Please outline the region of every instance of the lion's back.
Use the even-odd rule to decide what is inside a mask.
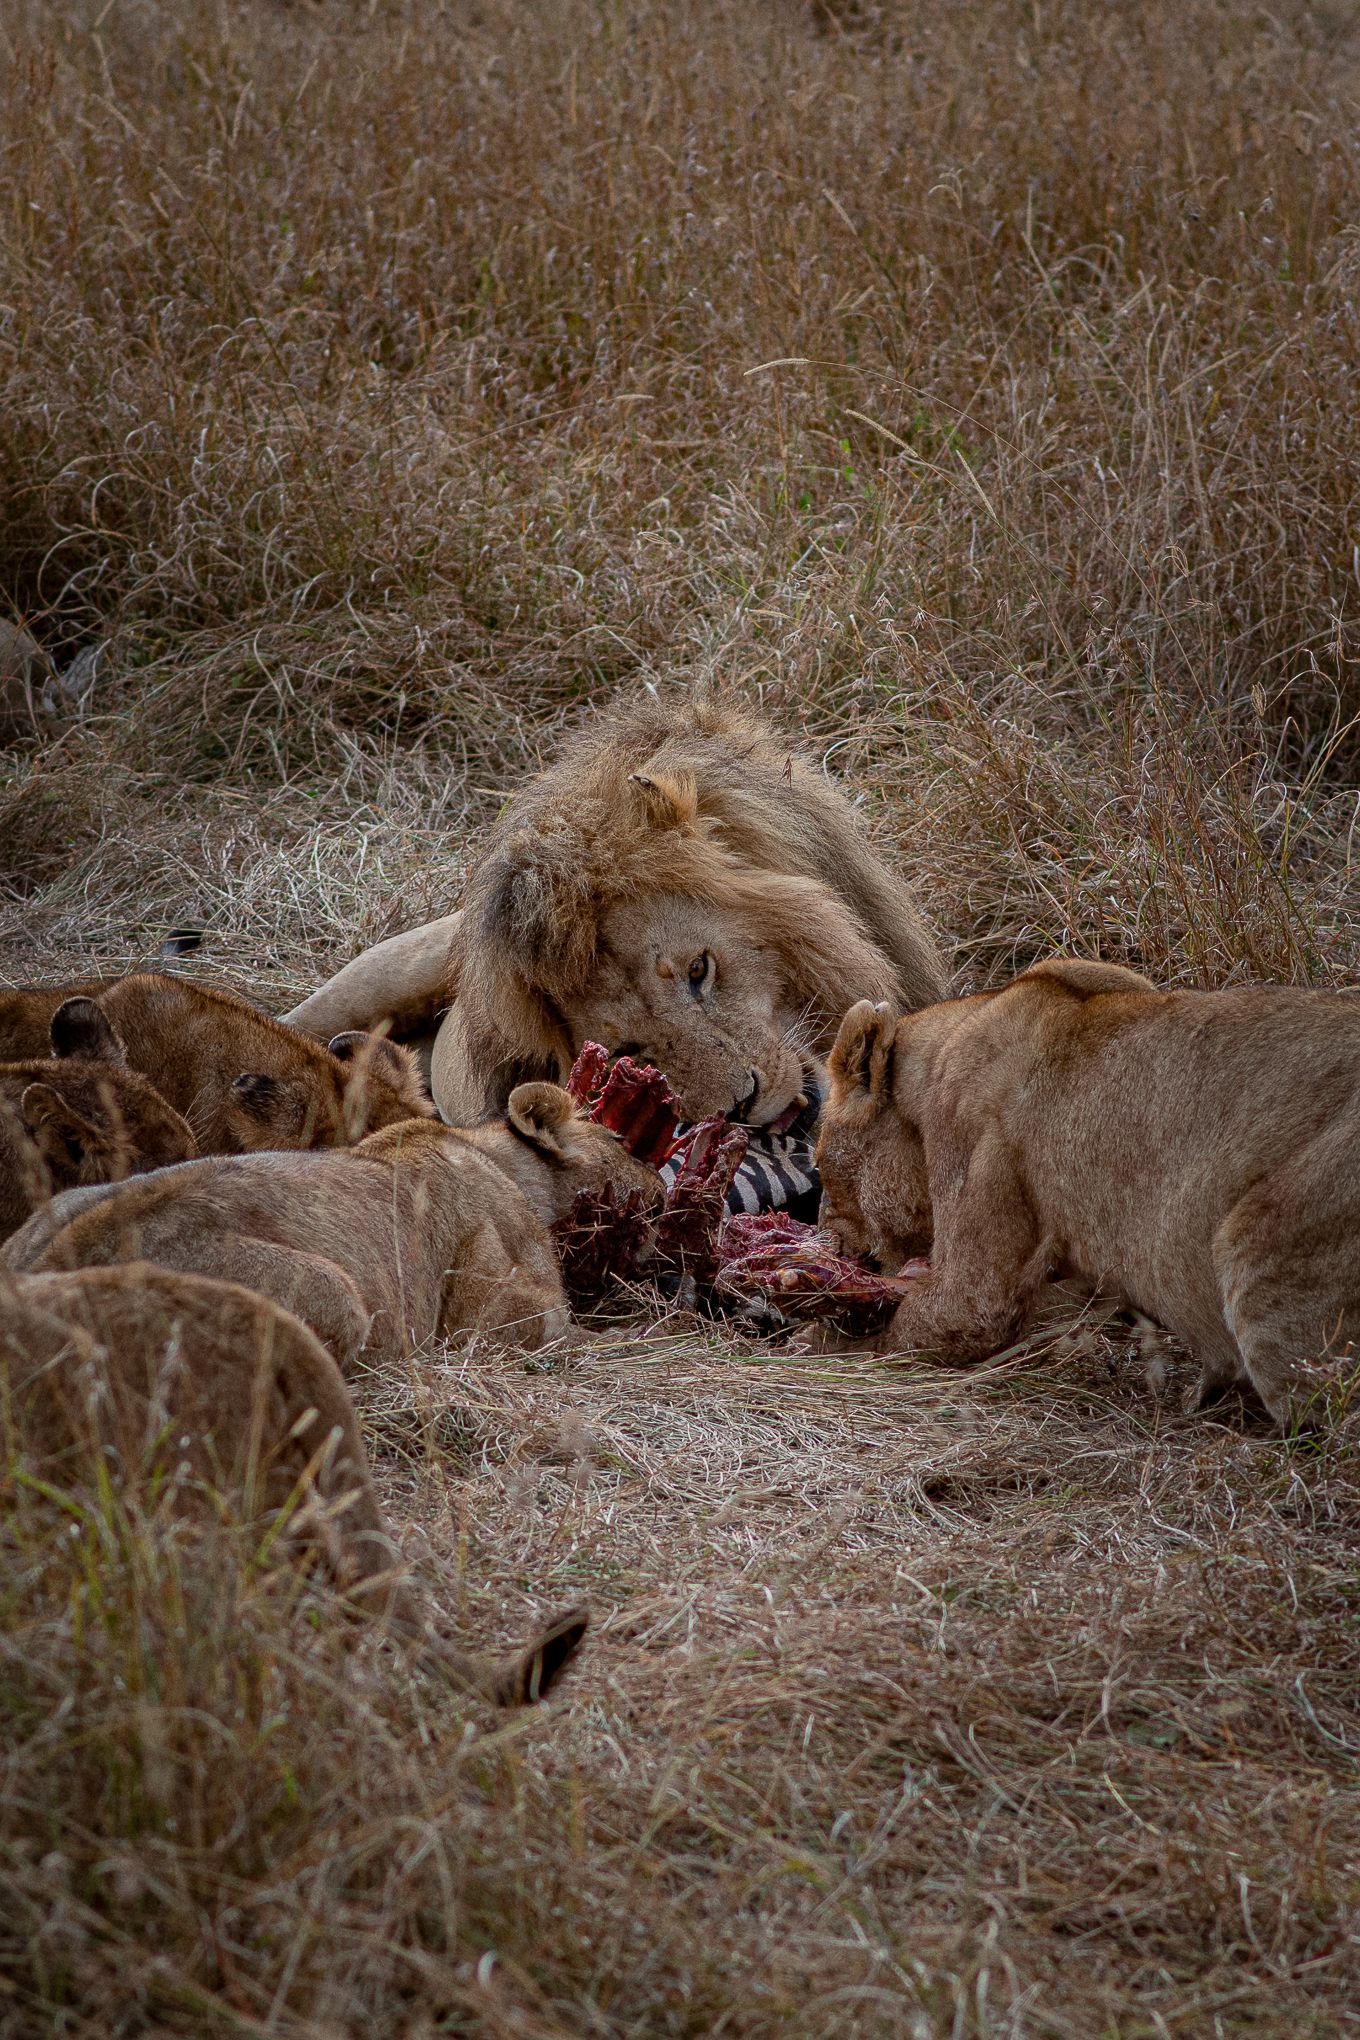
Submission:
[[[287,1454],[289,1428],[303,1410],[314,1407],[323,1429],[353,1424],[349,1401],[334,1362],[314,1334],[281,1305],[234,1283],[133,1262],[117,1266],[29,1274],[0,1287],[0,1356],[24,1451],[39,1463],[64,1462],[80,1472],[80,1451],[91,1440],[114,1452],[128,1473],[141,1465],[168,1421],[175,1460],[228,1482],[241,1476],[255,1431],[266,1454]]]

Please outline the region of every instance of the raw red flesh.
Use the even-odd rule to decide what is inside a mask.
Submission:
[[[630,1057],[621,1057],[611,1066],[608,1051],[598,1043],[586,1042],[577,1058],[566,1084],[569,1094],[585,1109],[587,1117],[613,1131],[636,1158],[657,1168],[672,1156],[679,1145],[676,1135],[680,1114],[677,1098],[663,1074],[654,1068],[637,1065]]]
[[[584,1044],[573,1065],[565,1087],[575,1102],[584,1108],[589,1108],[601,1087],[609,1062],[609,1052],[600,1044],[589,1041]]]
[[[815,1228],[780,1209],[763,1213],[734,1215],[728,1222],[723,1245],[723,1261],[741,1259],[758,1250],[785,1247],[792,1249],[805,1245],[811,1239],[827,1245]]]
[[[767,1298],[787,1315],[801,1317],[834,1317],[852,1331],[868,1331],[884,1324],[929,1263],[909,1262],[898,1276],[881,1276],[835,1252],[814,1228],[778,1212],[730,1218],[721,1236],[718,1292],[744,1299]]]
[[[566,1291],[573,1302],[594,1302],[612,1282],[635,1280],[650,1256],[655,1223],[638,1191],[630,1191],[618,1204],[611,1185],[602,1192],[581,1191],[575,1198],[566,1215],[551,1227]]]
[[[668,1193],[657,1231],[656,1267],[690,1275],[699,1289],[711,1287],[717,1277],[728,1190],[747,1151],[748,1135],[742,1127],[731,1127],[721,1115],[700,1122],[688,1136],[684,1160]]]
[[[641,1274],[690,1276],[696,1288],[711,1289],[717,1273],[727,1190],[746,1150],[747,1136],[718,1117],[701,1123],[686,1138],[688,1148],[659,1219],[653,1220],[636,1191],[616,1205],[612,1191],[578,1193],[566,1215],[551,1228],[569,1298],[579,1302],[597,1300],[611,1281],[629,1281]]]
[[[582,1302],[596,1300],[611,1281],[675,1274],[736,1301],[767,1298],[789,1317],[835,1319],[851,1331],[868,1331],[883,1325],[929,1263],[909,1262],[898,1276],[881,1276],[836,1253],[815,1229],[780,1212],[726,1217],[726,1196],[747,1149],[748,1133],[716,1115],[677,1138],[678,1104],[663,1073],[623,1057],[612,1063],[605,1047],[588,1041],[573,1066],[566,1088],[591,1119],[613,1130],[636,1157],[657,1167],[684,1148],[684,1158],[655,1224],[635,1192],[616,1205],[612,1193],[581,1193],[553,1231],[569,1296]]]

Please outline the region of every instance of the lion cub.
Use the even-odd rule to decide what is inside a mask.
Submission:
[[[189,1127],[145,1077],[127,1069],[121,1041],[100,1009],[87,998],[72,998],[57,1008],[50,1023],[49,1058],[0,1063],[0,1238],[8,1234],[57,1190],[80,1184],[100,1184],[193,1158],[198,1151]]]
[[[157,973],[140,973],[87,988],[102,1012],[120,1034],[130,1066],[149,1078],[192,1127],[202,1154],[342,1146],[400,1120],[433,1114],[413,1055],[376,1035],[355,1032],[337,1035],[327,1047],[265,1015],[238,995]],[[67,994],[62,987],[0,993],[0,1049],[15,1057],[43,1054],[34,1044]]]
[[[1199,1407],[1245,1376],[1280,1424],[1291,1422],[1323,1378],[1314,1363],[1341,1356],[1360,1335],[1360,997],[1277,987],[1208,992],[1158,992],[1144,977],[1116,966],[1055,959],[1028,970],[1003,990],[945,1003],[895,1023],[884,1008],[861,1002],[845,1016],[830,1064],[832,1087],[819,1141],[824,1221],[847,1252],[877,1251],[890,1263],[933,1239],[931,1267],[896,1312],[884,1349],[926,1349],[966,1362],[1004,1345],[1047,1271],[1074,1275],[1144,1311],[1183,1339],[1202,1361]]]
[[[67,1001],[78,998],[94,1002],[118,980],[88,979],[56,986],[0,989],[0,1061],[23,1061],[42,1058],[51,1054],[50,1039],[51,1023],[58,1009]]]
[[[529,1350],[565,1333],[571,1321],[549,1228],[580,1190],[639,1190],[654,1207],[663,1197],[660,1175],[631,1157],[611,1132],[580,1117],[566,1091],[538,1081],[513,1091],[506,1117],[466,1130],[414,1119],[369,1137],[351,1151],[222,1157],[193,1163],[121,1187],[67,1192],[14,1236],[0,1256],[12,1269],[69,1268],[143,1259],[244,1283],[298,1313],[346,1367],[362,1352],[373,1361],[390,1360],[414,1343],[476,1328]]]
[[[377,1499],[351,1399],[329,1354],[297,1318],[239,1286],[135,1264],[74,1273],[0,1278],[0,1449],[51,1483],[82,1482],[100,1465],[126,1480],[170,1478],[186,1501],[203,1492],[238,1495],[251,1517],[305,1502],[291,1526],[319,1545],[331,1569],[361,1607],[384,1618],[398,1636],[421,1647],[424,1662],[506,1704],[537,1698],[547,1691],[580,1642],[588,1620],[579,1610],[560,1618],[523,1652],[499,1664],[466,1654],[440,1634],[400,1575],[400,1557]]]

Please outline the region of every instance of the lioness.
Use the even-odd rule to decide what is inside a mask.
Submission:
[[[149,1077],[188,1121],[204,1154],[346,1145],[385,1126],[433,1112],[411,1052],[375,1035],[354,1031],[339,1034],[326,1046],[262,1013],[236,994],[156,973],[139,973],[92,987],[97,1005],[120,1034],[130,1066]],[[0,994],[0,1043],[12,1054],[41,1054],[31,1046],[69,992],[52,987]]]
[[[444,1118],[460,1124],[502,1107],[517,1082],[563,1078],[588,1037],[662,1068],[690,1119],[724,1111],[760,1127],[784,1122],[822,1089],[824,1056],[848,1000],[863,995],[912,1010],[946,995],[946,969],[906,889],[875,858],[847,801],[826,776],[755,718],[707,699],[635,704],[592,721],[546,772],[509,800],[470,877],[463,911],[368,951],[286,1017],[320,1039],[337,1028],[389,1022],[406,1034],[438,1025],[430,1079]]]
[[[901,1021],[863,1001],[846,1014],[830,1061],[831,1093],[818,1144],[825,1224],[846,1252],[878,1251],[890,1265],[933,1239],[930,1268],[896,1312],[883,1347],[928,1350],[966,1362],[1004,1344],[1047,1270],[1073,1275],[1125,1300],[1179,1335],[1202,1361],[1199,1407],[1245,1376],[1280,1423],[1291,1421],[1321,1380],[1314,1363],[1343,1354],[1360,1333],[1360,998],[1280,987],[1168,994],[1120,966],[1054,959],[1029,969],[1004,989],[945,1004]]]
[[[579,1610],[560,1618],[524,1651],[499,1664],[466,1654],[440,1634],[400,1575],[400,1559],[376,1495],[350,1397],[328,1352],[296,1317],[240,1286],[138,1264],[116,1268],[0,1278],[0,1444],[8,1470],[64,1486],[114,1476],[157,1483],[167,1473],[187,1500],[200,1491],[243,1498],[249,1516],[296,1507],[290,1527],[319,1543],[334,1573],[358,1603],[420,1648],[425,1662],[507,1704],[541,1697],[550,1688],[583,1636],[588,1620]]]
[[[125,1067],[121,1041],[105,1016],[89,999],[78,998],[65,1001],[51,1017],[48,1059],[0,1063],[0,1239],[11,1232],[58,1188],[118,1181],[132,1174],[191,1159],[198,1152],[189,1126],[145,1078]]]
[[[514,1090],[505,1118],[462,1131],[427,1121],[406,1121],[339,1153],[277,1153],[204,1160],[117,1188],[70,1192],[36,1215],[3,1249],[3,1263],[16,1270],[70,1268],[142,1259],[244,1283],[298,1313],[346,1367],[361,1353],[375,1362],[397,1357],[407,1345],[475,1327],[529,1350],[565,1333],[571,1322],[548,1226],[565,1213],[578,1190],[639,1190],[653,1207],[662,1199],[659,1174],[633,1159],[611,1132],[582,1118],[564,1090],[537,1082]]]

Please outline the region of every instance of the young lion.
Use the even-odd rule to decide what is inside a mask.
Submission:
[[[846,1014],[830,1063],[832,1091],[819,1142],[824,1222],[846,1252],[877,1250],[889,1264],[933,1239],[931,1268],[897,1310],[883,1347],[931,1350],[965,1362],[1002,1346],[1049,1269],[1080,1277],[1149,1314],[1183,1339],[1202,1361],[1199,1408],[1245,1375],[1279,1423],[1294,1418],[1323,1378],[1313,1363],[1344,1354],[1360,1334],[1360,998],[1279,987],[1205,993],[1157,991],[1145,978],[1116,966],[1055,959],[1028,970],[1003,990],[948,1003],[898,1022],[865,1001]]]
[[[141,973],[88,988],[100,1009],[120,1034],[129,1065],[151,1079],[192,1126],[202,1154],[342,1146],[400,1120],[433,1114],[412,1054],[379,1036],[358,1032],[339,1033],[326,1046],[264,1014],[235,994],[157,973]],[[0,994],[0,1046],[15,1057],[44,1053],[32,1045],[68,993],[59,987]]]
[[[464,1653],[432,1626],[400,1574],[400,1558],[378,1502],[350,1397],[330,1356],[307,1328],[284,1310],[239,1286],[135,1263],[117,1268],[0,1278],[0,1447],[9,1466],[59,1485],[89,1480],[98,1465],[125,1481],[168,1476],[185,1501],[202,1492],[240,1497],[249,1517],[296,1507],[290,1527],[319,1544],[332,1570],[359,1605],[421,1651],[424,1662],[506,1704],[540,1698],[551,1687],[585,1632],[588,1618],[579,1609],[559,1618],[524,1651],[499,1664]]]
[[[340,1365],[396,1358],[408,1345],[475,1327],[529,1350],[565,1333],[571,1322],[549,1228],[580,1190],[639,1190],[653,1207],[663,1196],[658,1172],[634,1160],[609,1131],[580,1117],[565,1090],[537,1082],[514,1090],[506,1119],[463,1130],[413,1120],[371,1136],[349,1152],[223,1157],[194,1163],[112,1190],[72,1191],[30,1221],[3,1249],[4,1264],[16,1269],[69,1268],[143,1259],[244,1283],[296,1312],[330,1348]]]
[[[0,1061],[21,1061],[41,1058],[51,1054],[50,1037],[51,1024],[59,1008],[67,1001],[78,998],[94,1003],[119,980],[113,979],[87,979],[63,984],[40,987],[0,988]]]
[[[88,998],[73,998],[58,1007],[50,1023],[49,1058],[0,1063],[0,1238],[11,1232],[58,1188],[118,1181],[136,1173],[188,1160],[198,1152],[189,1126],[145,1078],[126,1068],[121,1043],[105,1016]]]

